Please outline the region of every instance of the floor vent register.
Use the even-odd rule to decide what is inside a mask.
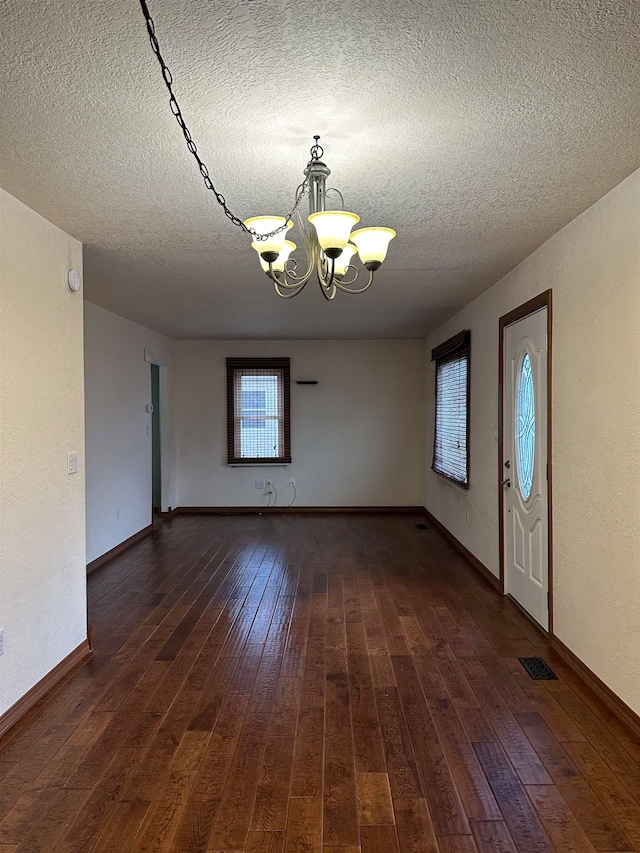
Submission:
[[[537,657],[519,657],[518,659],[533,680],[558,680],[558,678],[548,665],[543,658]]]

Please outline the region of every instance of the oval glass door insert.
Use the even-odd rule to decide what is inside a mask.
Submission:
[[[517,471],[520,490],[524,499],[528,500],[532,488],[535,456],[535,405],[534,386],[531,361],[527,352],[521,360],[519,372],[516,383],[516,422],[515,426]]]

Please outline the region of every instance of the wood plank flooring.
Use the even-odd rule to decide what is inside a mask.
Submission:
[[[0,742],[0,853],[151,853],[515,853],[608,853],[640,850],[640,744],[576,676],[548,651],[544,638],[511,602],[495,593],[435,531],[415,528],[424,519],[408,515],[275,515],[179,516],[89,578],[89,606],[95,656]],[[533,682],[518,663],[518,655],[543,655],[560,675],[557,682]]]

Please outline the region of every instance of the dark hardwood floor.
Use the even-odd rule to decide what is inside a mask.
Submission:
[[[359,853],[606,853],[640,850],[640,744],[571,671],[547,650],[545,640],[517,608],[490,588],[435,531],[415,529],[424,518],[392,515],[273,515],[257,516],[179,516],[89,578],[89,601],[95,648],[94,658],[0,742],[0,853],[174,851],[178,853]],[[533,682],[518,663],[518,655],[544,655],[560,677],[556,682]]]

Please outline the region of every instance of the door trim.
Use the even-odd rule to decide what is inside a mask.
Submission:
[[[503,477],[504,467],[503,434],[504,430],[503,419],[504,379],[504,336],[506,327],[544,308],[547,308],[547,459],[548,469],[547,478],[548,500],[548,558],[549,636],[553,636],[553,537],[552,514],[552,333],[552,290],[549,289],[499,318],[499,343],[498,444],[498,494],[499,516],[499,575],[501,593],[505,594],[505,545],[504,514],[504,489],[500,484]]]

